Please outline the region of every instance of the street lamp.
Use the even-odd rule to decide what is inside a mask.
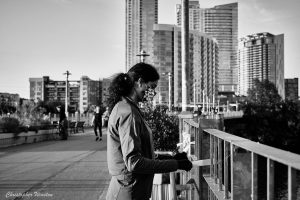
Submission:
[[[168,102],[169,112],[173,111],[172,110],[172,106],[171,95],[172,91],[171,93],[172,87],[172,76],[171,72],[166,73],[162,73],[162,75],[166,75],[167,74],[168,76],[168,87],[169,85],[168,90]]]
[[[65,92],[66,90],[65,101],[65,111],[67,119],[68,117],[68,78],[70,74],[71,76],[71,74],[68,70],[64,73],[62,74],[65,75],[66,75],[66,87]]]
[[[151,56],[145,52],[147,51],[141,50],[140,54],[138,54],[136,55],[140,57],[140,62],[143,62],[144,63],[147,56]]]
[[[195,81],[193,84],[194,92],[194,96],[193,94],[194,98],[194,111],[198,110],[196,108],[196,88],[197,86]]]

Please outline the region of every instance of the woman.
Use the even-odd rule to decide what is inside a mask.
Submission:
[[[68,122],[65,112],[65,108],[62,106],[58,106],[57,109],[59,113],[59,133],[62,140],[67,140],[68,138]]]
[[[188,171],[192,168],[192,164],[185,156],[177,155],[168,159],[160,160],[156,159],[154,153],[152,137],[152,133],[143,116],[137,104],[143,101],[146,93],[151,89],[154,90],[159,79],[159,74],[153,66],[143,63],[138,63],[131,68],[126,74],[120,74],[116,76],[112,82],[109,90],[110,94],[108,102],[110,114],[108,125],[107,152],[108,166],[109,171],[112,176],[106,199],[108,200],[115,199],[128,199],[141,200],[150,199],[152,190],[154,173],[163,173],[175,171],[181,169]],[[183,156],[185,158],[180,160]]]

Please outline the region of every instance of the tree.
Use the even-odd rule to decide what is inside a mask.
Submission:
[[[154,149],[161,151],[174,151],[177,147],[177,143],[179,143],[179,120],[178,116],[174,115],[170,115],[167,113],[168,107],[165,105],[158,105],[154,107],[152,103],[155,95],[155,90],[147,90],[145,98],[142,104],[142,108],[143,114],[152,131],[153,138],[154,144]]]
[[[278,91],[276,87],[273,83],[268,80],[258,81],[260,80],[256,79],[254,81],[254,86],[253,88],[248,90],[248,95],[247,100],[252,103],[256,102],[255,103],[266,106],[271,105],[273,105],[282,101],[282,99],[278,93]]]
[[[154,148],[155,150],[166,151],[173,151],[177,148],[177,143],[179,143],[179,120],[177,116],[173,115],[168,115],[167,111],[168,107],[164,105],[159,105],[154,108],[153,107],[149,107],[150,104],[146,104],[149,106],[143,108],[145,119],[149,125],[152,131],[154,143]]]
[[[299,110],[295,102],[287,101],[283,101],[279,95],[274,84],[268,81],[261,81],[256,80],[253,89],[250,89],[248,93],[249,94],[246,102],[242,107],[244,114],[243,118],[245,123],[245,127],[244,131],[239,133],[240,136],[262,143],[279,148],[297,153],[300,153],[297,147],[300,145],[300,127]]]

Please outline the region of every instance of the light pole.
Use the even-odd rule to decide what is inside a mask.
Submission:
[[[168,104],[169,112],[173,111],[172,110],[172,102],[171,97],[172,91],[171,93],[172,89],[172,76],[171,72],[165,72],[167,73],[162,73],[163,76],[168,75]]]
[[[196,111],[196,82],[193,83],[194,89],[194,111]]]
[[[169,88],[169,112],[172,112],[172,107],[171,96],[172,84],[171,83],[172,79],[172,75],[170,71],[168,74]]]
[[[202,93],[202,100],[203,98],[202,102],[203,106],[202,107],[203,113],[205,113],[205,92],[203,88]]]
[[[182,78],[182,110],[183,112],[187,111],[187,84],[188,76],[187,78],[188,73],[187,73],[189,65],[189,1],[187,0],[182,0],[182,14],[181,37],[181,53],[182,75],[181,80]]]
[[[66,85],[65,92],[66,90],[65,101],[65,111],[67,119],[68,117],[68,78],[70,74],[71,76],[71,74],[68,70],[64,73],[62,74],[65,75],[66,75]]]
[[[136,55],[140,57],[140,62],[143,62],[144,63],[147,56],[151,56],[145,52],[147,51],[141,50],[140,54],[138,54]]]

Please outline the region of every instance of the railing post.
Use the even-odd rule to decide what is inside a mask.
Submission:
[[[224,198],[227,199],[229,198],[229,194],[228,189],[229,185],[228,178],[228,169],[229,171],[228,167],[229,153],[229,149],[228,144],[225,140],[224,143]]]
[[[218,173],[219,187],[219,191],[223,190],[222,189],[222,184],[223,180],[222,171],[223,171],[222,164],[223,160],[222,159],[222,141],[219,137],[218,139],[218,165],[217,163],[218,169]]]
[[[274,198],[274,161],[269,158],[267,158],[267,200],[273,200]]]
[[[175,177],[175,172],[171,172],[170,175],[170,179],[169,192],[170,198],[168,199],[173,200],[177,200],[176,190]]]
[[[294,169],[290,166],[288,166],[288,200],[296,200],[297,198],[297,173],[295,169]]]
[[[256,200],[258,199],[257,194],[257,165],[258,165],[257,162],[258,162],[257,159],[257,155],[253,152],[251,152],[251,198],[252,200]]]
[[[234,153],[234,146],[231,142],[230,145],[230,167],[231,175],[230,173],[231,177],[230,179],[231,183],[231,199],[233,200],[234,192],[234,157],[233,159]]]
[[[189,130],[184,130],[185,126],[184,121],[186,119],[193,119],[193,114],[189,112],[185,111],[183,112],[182,113],[178,115],[179,119],[179,142],[182,143],[183,141],[183,134],[182,136],[183,131],[187,131]],[[180,172],[180,184],[185,184],[188,180],[187,181],[188,175],[186,172],[182,172],[181,174]],[[185,196],[188,197],[188,192],[185,192]],[[188,128],[190,128],[189,126]]]
[[[214,137],[214,180],[215,184],[217,184],[218,176],[218,153],[217,149],[218,145],[218,138],[216,137]]]
[[[199,189],[195,190],[195,199],[198,199],[203,200],[203,167],[197,167],[195,170],[195,183]],[[202,150],[203,146],[203,131],[199,125],[199,127],[197,132],[195,135],[195,155],[199,161],[203,159],[203,154]]]
[[[214,138],[211,134],[210,137],[210,162],[211,160],[210,169],[210,176],[213,180],[214,165],[214,150],[213,146],[214,142],[213,143]]]

